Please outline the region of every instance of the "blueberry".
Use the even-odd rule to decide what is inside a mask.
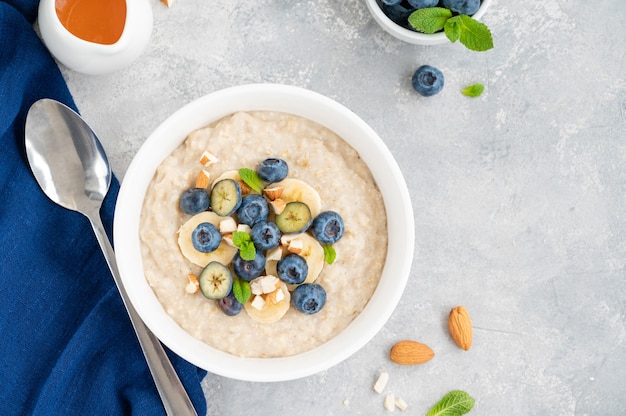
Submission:
[[[439,2],[439,0],[407,0],[408,4],[416,9],[428,8],[437,6]]]
[[[442,0],[443,7],[447,8],[454,12],[464,15],[472,15],[477,12],[480,6],[480,0]]]
[[[208,195],[205,189],[201,188],[192,188],[185,191],[181,196],[179,203],[180,208],[184,213],[192,215],[199,213],[208,209],[210,200]]]
[[[301,256],[297,254],[291,253],[282,258],[277,264],[277,271],[278,277],[286,283],[291,284],[299,284],[304,282],[308,274],[308,266],[305,259]]]
[[[389,5],[383,4],[382,9],[383,13],[391,20],[395,23],[402,27],[414,30],[408,22],[408,17],[415,9],[411,7],[404,7],[404,1],[393,5]]]
[[[324,306],[326,302],[326,292],[323,287],[315,283],[308,283],[300,285],[293,291],[292,296],[294,307],[298,310],[306,314],[313,314],[319,312]]]
[[[204,253],[209,253],[215,251],[221,243],[222,238],[221,234],[214,224],[206,222],[199,224],[194,230],[191,235],[192,243],[195,249]]]
[[[342,217],[337,213],[333,211],[323,211],[313,221],[311,227],[311,231],[314,237],[322,244],[332,244],[338,241],[343,236],[344,230],[344,225]]]
[[[257,169],[258,177],[267,182],[277,182],[283,180],[288,174],[288,165],[284,160],[276,158],[268,158],[260,163]]]
[[[239,208],[237,210],[237,215],[240,223],[246,224],[252,227],[258,222],[262,221],[266,221],[269,215],[269,205],[265,199],[259,194],[252,194],[244,197]]]
[[[234,316],[240,313],[243,307],[243,305],[235,297],[232,290],[227,296],[223,298],[216,301],[219,307],[226,315],[230,316]]]
[[[444,85],[444,77],[442,72],[438,69],[429,65],[423,65],[417,69],[412,77],[412,84],[414,89],[421,95],[426,97],[435,95],[441,91]]]
[[[275,223],[262,221],[263,222],[257,222],[252,228],[250,235],[255,247],[260,250],[268,250],[278,246],[280,242],[280,238],[281,234],[280,231]]]
[[[246,260],[242,259],[239,252],[236,253],[232,261],[233,269],[236,275],[243,280],[250,281],[255,278],[259,276],[263,270],[265,266],[266,260],[264,255],[260,251],[256,251],[255,258],[252,260]]]
[[[381,0],[382,4],[390,6],[392,6],[400,3],[403,0]]]

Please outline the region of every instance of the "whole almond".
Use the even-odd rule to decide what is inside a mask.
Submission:
[[[450,334],[457,346],[465,350],[469,350],[472,343],[472,323],[468,312],[466,308],[462,306],[458,306],[453,308],[450,312],[448,320],[448,325]]]
[[[390,350],[390,359],[395,363],[402,365],[412,365],[425,363],[434,357],[434,353],[432,349],[426,345],[412,340],[404,340],[396,343]]]

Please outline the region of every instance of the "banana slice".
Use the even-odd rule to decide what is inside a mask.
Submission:
[[[303,283],[312,283],[318,278],[325,264],[323,248],[316,239],[305,233],[300,234],[283,236],[283,240],[289,240],[298,239],[302,241],[302,251],[298,254],[306,260],[308,268],[308,275]],[[277,260],[267,260],[265,270],[267,275],[277,276],[276,266],[278,262]],[[293,290],[298,285],[288,285],[289,290]],[[284,251],[284,255],[289,252]]]
[[[253,295],[249,301],[244,306],[244,308],[251,319],[264,324],[275,322],[279,320],[286,314],[290,307],[291,296],[287,287],[284,283],[281,282],[279,289],[284,297],[279,301],[273,304],[268,297],[272,293],[265,295]]]
[[[275,188],[280,187],[284,188],[280,198],[286,202],[299,201],[305,203],[310,209],[312,217],[314,218],[321,212],[321,200],[319,194],[312,186],[305,182],[298,179],[288,178],[271,185]]]
[[[225,219],[212,212],[206,211],[195,215],[185,222],[179,230],[178,244],[182,254],[191,262],[203,268],[212,261],[216,261],[222,264],[230,264],[238,249],[230,246],[223,240],[215,251],[208,253],[202,253],[194,248],[191,235],[195,228],[201,223],[208,222],[218,227],[220,222]]]

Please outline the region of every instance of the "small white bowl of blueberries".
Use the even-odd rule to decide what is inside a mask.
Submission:
[[[452,34],[455,28],[463,25],[452,24],[454,20],[471,18],[474,22],[481,19],[493,0],[366,0],[367,5],[375,21],[388,33],[399,39],[413,44],[426,45],[433,45],[456,41],[460,36]],[[414,23],[418,21],[420,13],[423,17],[422,21],[428,22],[427,27]],[[447,18],[451,19],[447,26],[444,30]],[[434,27],[430,26],[430,22],[437,22]],[[461,33],[461,43],[464,43]]]

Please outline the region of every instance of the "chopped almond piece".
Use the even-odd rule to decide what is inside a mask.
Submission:
[[[274,188],[264,188],[263,193],[272,201],[273,201],[281,197],[284,190],[284,187],[278,187]]]
[[[384,401],[384,408],[388,411],[393,412],[395,408],[395,399],[394,395],[390,393],[385,396]]]
[[[266,261],[277,261],[281,259],[282,257],[282,248],[278,246],[268,251],[266,255]]]
[[[189,274],[188,277],[188,282],[185,288],[185,291],[190,294],[193,294],[199,291],[199,282],[197,277],[193,274]]]
[[[274,291],[265,295],[265,302],[269,304],[275,304],[286,298],[283,292],[280,288],[279,288]]]
[[[301,239],[297,238],[290,241],[287,249],[290,253],[299,254],[303,251],[303,242]]]
[[[297,237],[295,235],[283,234],[280,239],[280,245],[286,247],[288,247],[290,242]]]
[[[242,196],[244,196],[248,195],[252,193],[252,188],[251,188],[242,180],[237,180],[238,184],[239,184]]]
[[[244,232],[250,234],[251,230],[251,228],[249,225],[245,224],[239,224],[237,227],[237,231],[242,232]]]
[[[235,221],[232,217],[228,217],[219,222],[219,230],[221,234],[231,234],[236,231],[237,231],[237,225]]]
[[[202,157],[201,155],[200,163],[205,166],[209,166],[211,164],[216,163],[220,160],[216,156],[207,150],[203,152]]]
[[[384,390],[389,379],[389,375],[386,371],[382,371],[379,376],[373,388],[375,392],[380,394]]]
[[[270,275],[269,275],[262,277],[260,280],[262,291],[265,294],[267,294],[275,291],[277,287],[280,287],[280,281],[277,277]]]
[[[270,205],[272,208],[275,214],[279,215],[282,213],[286,206],[286,202],[279,198],[272,201],[270,201]]]
[[[399,409],[404,412],[407,411],[408,407],[408,405],[403,399],[399,397],[395,397],[395,406]]]
[[[168,7],[172,7],[170,6],[173,4],[174,0],[161,0],[162,3]]]
[[[201,188],[205,189],[209,186],[210,182],[210,176],[209,174],[205,169],[201,170],[196,180],[195,188]]]
[[[222,236],[222,240],[227,244],[232,247],[237,248],[233,241],[233,237],[231,233],[227,233],[229,234],[225,234]]]
[[[264,307],[266,302],[265,301],[261,295],[256,295],[251,303],[251,306],[258,310],[262,310]]]

